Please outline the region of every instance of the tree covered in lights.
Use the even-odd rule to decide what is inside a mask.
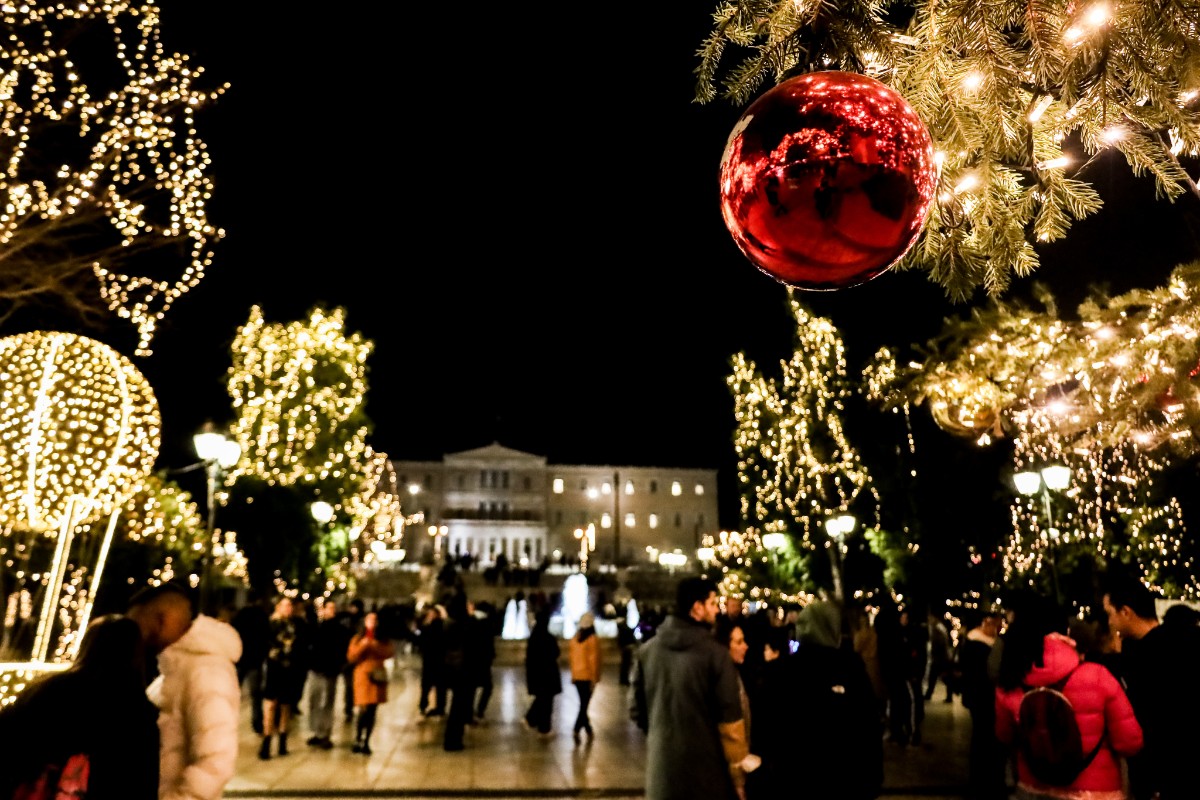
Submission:
[[[178,297],[199,283],[212,259],[212,245],[224,235],[207,220],[207,208],[212,192],[208,152],[196,129],[195,114],[218,98],[226,87],[201,88],[206,73],[186,56],[169,51],[161,42],[158,6],[134,2],[85,2],[66,4],[21,3],[2,7],[5,45],[0,52],[0,209],[0,322],[28,309],[39,321],[48,307],[86,324],[98,325],[111,310],[137,327],[140,355],[146,355],[158,322]]]
[[[149,476],[139,490],[126,500],[119,512],[106,570],[109,579],[103,582],[96,603],[101,612],[122,610],[131,594],[146,585],[175,580],[187,582],[190,576],[199,577],[207,533],[204,513],[189,493],[165,472],[161,471]],[[214,552],[214,568],[228,580],[239,583],[245,579],[245,562],[233,532],[226,531],[220,546]],[[108,520],[92,522],[83,533],[89,540],[98,541]]]
[[[263,580],[302,581],[307,589],[315,579],[324,584],[330,571],[341,573],[359,553],[358,544],[373,512],[371,502],[387,459],[366,444],[372,426],[365,412],[367,359],[374,346],[358,334],[345,331],[345,309],[312,308],[307,319],[284,324],[268,323],[257,305],[234,339],[227,384],[236,417],[230,431],[243,450],[241,459],[226,481],[230,483],[227,524],[237,531],[248,560],[251,584],[264,589]],[[319,499],[332,505],[334,519],[321,527],[311,516],[311,504]],[[287,564],[277,577],[265,562]]]
[[[1200,191],[1187,169],[1195,167],[1200,145],[1200,37],[1195,8],[1187,3],[1073,1],[980,3],[975,0],[899,3],[870,0],[830,3],[800,0],[717,0],[709,34],[698,44],[696,100],[706,103],[720,99],[746,106],[767,84],[797,74],[837,69],[871,75],[899,91],[919,114],[933,137],[940,166],[938,193],[921,237],[894,269],[923,271],[955,300],[967,299],[980,287],[991,297],[1001,297],[1014,277],[1029,275],[1039,267],[1039,246],[1066,237],[1074,222],[1097,212],[1103,203],[1085,168],[1104,149],[1116,152],[1135,176],[1147,176],[1166,199]]]
[[[1047,583],[1056,558],[1059,575],[1069,584],[1074,570],[1084,577],[1099,565],[1114,559],[1134,566],[1149,584],[1174,597],[1195,597],[1200,590],[1196,577],[1196,547],[1184,527],[1182,507],[1171,488],[1170,474],[1197,455],[1200,426],[1200,370],[1199,263],[1177,267],[1166,286],[1108,297],[1098,290],[1070,316],[1060,314],[1050,292],[1039,290],[1039,308],[1012,301],[994,301],[965,318],[948,320],[940,336],[902,357],[883,349],[868,369],[871,398],[883,408],[925,407],[940,428],[986,447],[1010,440],[1013,473],[1059,463],[1072,469],[1069,489],[1053,493],[1050,512],[1058,535],[1051,535],[1042,497],[1013,497],[1011,537],[1002,544],[1006,581]]]
[[[854,513],[860,524],[878,526],[879,500],[868,471],[843,429],[844,404],[854,388],[848,379],[842,339],[829,320],[812,315],[789,289],[788,304],[797,323],[792,358],[780,362],[778,375],[767,376],[743,352],[734,356],[727,383],[733,395],[735,421],[734,444],[737,459],[741,517],[747,529],[738,535],[751,544],[738,548],[733,562],[723,559],[723,568],[738,569],[737,558],[749,557],[757,565],[772,557],[762,551],[762,537],[774,533],[786,533],[788,544],[773,557],[784,560],[794,584],[775,587],[779,591],[811,590],[830,573],[824,521],[837,514]]]

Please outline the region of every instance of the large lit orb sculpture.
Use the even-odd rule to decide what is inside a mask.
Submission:
[[[0,339],[0,490],[0,569],[4,570],[5,614],[0,655],[0,704],[12,698],[31,674],[69,663],[90,615],[121,505],[140,487],[151,471],[160,446],[161,419],[156,399],[147,381],[129,360],[101,342],[69,333],[33,332]],[[76,537],[83,527],[107,517],[107,524],[90,526],[101,533]]]

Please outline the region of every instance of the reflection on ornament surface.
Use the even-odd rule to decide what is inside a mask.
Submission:
[[[852,73],[826,71],[798,76],[784,81],[758,98],[743,114],[727,142],[720,169],[721,208],[724,221],[740,250],[757,268],[784,284],[807,290],[834,290],[863,284],[887,270],[913,245],[921,230],[935,194],[937,175],[931,134],[901,94],[872,78]]]

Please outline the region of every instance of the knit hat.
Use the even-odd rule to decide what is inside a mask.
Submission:
[[[594,615],[590,612],[586,612],[579,618],[579,628],[588,628],[594,626]]]
[[[836,648],[841,644],[841,612],[837,605],[828,601],[818,601],[810,602],[801,612],[796,623],[797,637],[802,644],[813,644]]]

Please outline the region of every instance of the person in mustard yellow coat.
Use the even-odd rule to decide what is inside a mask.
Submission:
[[[354,703],[358,710],[355,743],[352,748],[353,752],[371,755],[369,740],[375,725],[377,706],[388,699],[385,661],[393,657],[395,653],[395,646],[378,627],[378,617],[374,611],[364,615],[362,629],[352,638],[347,651],[348,662],[354,664],[353,683]],[[373,675],[381,671],[385,679],[381,681],[373,680]]]
[[[579,698],[579,710],[574,726],[573,735],[577,744],[581,741],[581,732],[585,732],[590,742],[594,737],[594,731],[588,715],[588,710],[594,687],[601,677],[601,654],[600,643],[594,629],[594,616],[589,612],[581,615],[578,632],[568,642],[568,651],[571,676]]]

